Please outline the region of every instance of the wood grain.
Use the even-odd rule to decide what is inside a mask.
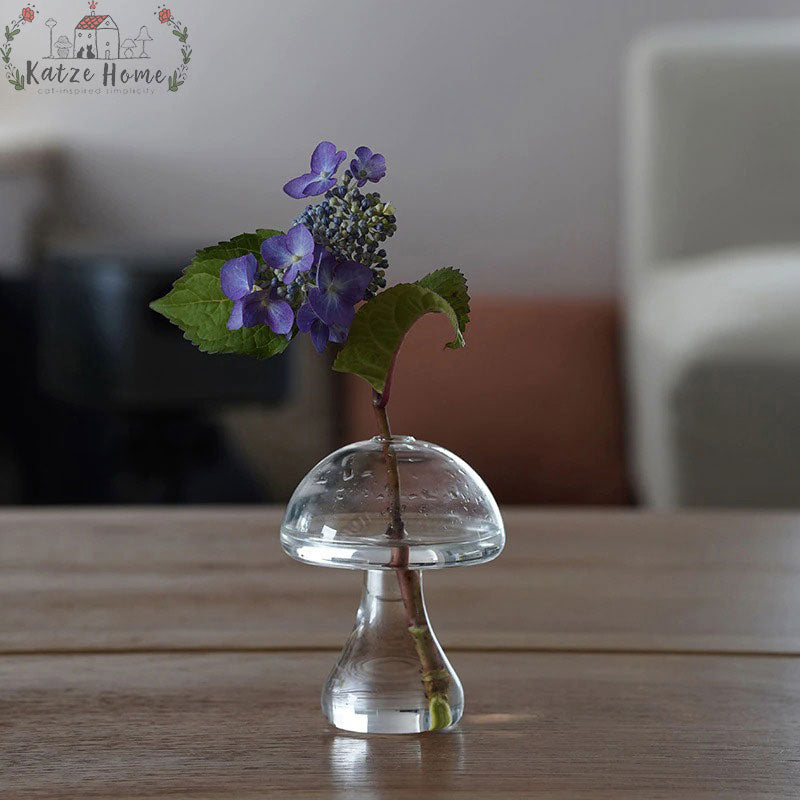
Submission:
[[[787,514],[685,514],[508,512],[509,550],[491,566],[430,573],[428,583],[432,614],[465,685],[468,707],[460,728],[447,734],[410,737],[359,736],[335,732],[319,713],[319,690],[335,655],[351,625],[359,589],[359,573],[303,567],[282,556],[277,542],[278,510],[197,509],[180,511],[24,511],[0,513],[0,798],[152,798],[176,795],[198,798],[591,798],[797,798],[800,775],[800,517]]]
[[[572,512],[517,510],[505,512],[509,546],[497,562],[480,567],[439,571],[426,575],[426,590],[435,627],[447,649],[531,649],[800,653],[800,516],[791,514],[715,513],[664,515],[633,512]],[[360,573],[302,566],[283,556],[278,543],[278,509],[238,509],[51,511],[8,511],[0,513],[0,652],[226,649],[339,648],[351,626],[360,590]]]
[[[0,657],[0,795],[4,798],[152,798],[173,795],[213,798],[298,797],[365,798],[471,797],[646,798],[795,798],[800,784],[800,661],[792,658],[569,654],[461,654],[453,660],[465,683],[469,706],[460,728],[450,733],[405,737],[342,735],[328,726],[318,711],[318,693],[333,654],[247,653]]]

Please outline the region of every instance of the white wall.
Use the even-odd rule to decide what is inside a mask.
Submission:
[[[189,27],[195,51],[189,80],[177,95],[84,97],[46,96],[0,87],[0,133],[22,130],[54,137],[68,145],[73,165],[69,175],[70,207],[63,210],[102,231],[135,239],[190,238],[201,244],[261,226],[285,227],[302,204],[281,194],[282,182],[302,172],[315,141],[328,137],[347,150],[365,143],[387,155],[390,174],[379,187],[398,207],[399,232],[389,244],[394,277],[411,279],[434,267],[453,263],[468,271],[473,286],[482,290],[606,294],[616,291],[620,76],[625,50],[635,33],[661,23],[751,16],[776,17],[800,14],[799,0],[392,0],[237,0],[174,0],[172,8]],[[102,0],[98,12],[149,25],[155,39],[162,31],[152,14],[156,3]],[[42,16],[77,20],[85,5],[72,0],[40,1]]]

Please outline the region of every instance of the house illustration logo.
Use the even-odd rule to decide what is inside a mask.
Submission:
[[[34,4],[27,6],[5,27],[0,54],[7,82],[16,91],[34,90],[41,94],[154,94],[160,88],[176,94],[186,81],[193,53],[189,38],[189,30],[165,4],[155,7],[151,26],[140,24],[143,20],[132,21],[97,11],[99,0],[88,0],[88,13],[66,25],[52,17],[46,17],[43,24],[48,32],[45,39],[47,51],[38,57],[28,56],[18,38],[26,43],[34,36],[22,38],[22,32],[37,30],[37,22],[44,16]],[[169,36],[159,35],[162,31],[169,32]],[[151,27],[157,35],[151,36]]]
[[[91,14],[85,17],[76,25],[73,42],[73,55],[77,58],[83,57],[85,51],[87,58],[96,57],[107,60],[120,57],[120,39],[119,28],[110,15],[97,15],[95,10],[98,4],[94,0],[89,3]]]

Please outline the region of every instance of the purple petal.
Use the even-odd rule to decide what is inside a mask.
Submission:
[[[268,302],[268,293],[265,289],[251,294],[241,301],[243,327],[250,328],[260,324],[264,324],[266,317],[266,308],[265,303]]]
[[[365,292],[372,279],[372,271],[363,265],[353,261],[339,263],[334,272],[334,279],[332,288],[342,300],[352,306],[363,299]]]
[[[297,312],[297,322],[298,330],[304,333],[310,333],[312,341],[316,350],[321,353],[325,350],[328,341],[342,341],[334,337],[333,330],[328,327],[317,315],[312,308],[309,303],[305,303]]]
[[[385,157],[380,154],[373,154],[368,160],[365,167],[369,180],[373,182],[377,182],[386,175],[386,166]]]
[[[284,269],[290,265],[292,261],[292,255],[287,247],[287,235],[279,235],[271,237],[263,242],[261,246],[261,253],[266,264],[270,267],[276,269]]]
[[[294,315],[290,305],[278,297],[275,291],[261,290],[247,296],[242,302],[242,314],[244,327],[250,328],[260,324],[267,324],[274,333],[283,334],[291,331]]]
[[[285,237],[285,246],[288,257],[284,264],[279,265],[287,270],[283,279],[286,284],[291,283],[296,277],[299,272],[305,272],[311,269],[314,260],[315,244],[313,237],[305,226],[299,224],[291,228]],[[275,266],[267,259],[265,254],[265,259],[271,266]]]
[[[257,261],[254,255],[249,254],[230,260],[223,265],[220,271],[220,282],[223,293],[230,299],[236,301],[242,298],[252,290],[257,268]]]
[[[240,329],[243,327],[242,306],[242,301],[235,301],[230,315],[226,325],[227,329],[232,331]]]
[[[299,331],[303,333],[307,333],[309,332],[314,321],[319,319],[309,304],[306,301],[297,312],[296,320]]]
[[[330,326],[329,331],[329,341],[340,344],[345,342],[349,333],[347,328],[336,326]]]
[[[303,256],[313,254],[315,245],[313,237],[309,230],[303,224],[297,224],[287,232],[285,240],[287,250],[294,255]]]
[[[292,329],[294,318],[294,313],[290,305],[286,301],[278,299],[273,299],[267,306],[266,314],[267,318],[267,324],[274,333],[279,334],[288,334]]]
[[[303,192],[303,197],[317,196],[324,193],[329,189],[335,186],[337,182],[335,178],[322,178],[314,180],[306,186]]]
[[[323,141],[318,144],[311,157],[311,171],[319,176],[329,177],[335,173],[341,163],[346,157],[345,151],[337,151],[335,145],[327,141]]]
[[[329,338],[329,329],[327,325],[316,317],[310,328],[310,335],[313,344],[318,353],[322,353],[326,348]]]
[[[315,269],[315,274],[318,269],[321,259],[327,255],[330,255],[326,249],[322,246],[316,243],[315,245],[313,256],[313,265]]]
[[[309,291],[308,299],[311,306],[319,318],[325,323],[342,327],[349,327],[355,314],[354,307],[343,300],[332,291],[322,291],[318,288],[314,288]]]
[[[304,193],[307,186],[311,183],[317,181],[318,177],[315,173],[308,173],[291,180],[284,185],[283,189],[286,194],[295,199],[302,199],[307,196]]]
[[[350,165],[352,173],[357,180],[359,187],[364,185],[368,179],[373,182],[378,182],[386,173],[386,164],[384,156],[378,153],[373,154],[370,148],[366,147],[358,147],[355,152],[357,158],[352,160]]]
[[[295,264],[298,272],[306,272],[310,270],[313,265],[314,258],[313,251],[304,256]]]
[[[300,262],[296,262],[289,267],[284,274],[283,279],[284,284],[288,285],[294,281],[300,271],[299,266]]]
[[[330,286],[333,281],[336,264],[335,259],[332,254],[327,251],[323,251],[319,259],[317,270],[316,279],[317,286],[324,291]]]
[[[361,171],[366,169],[366,162],[360,157],[358,158],[354,158],[350,163],[350,169],[354,177],[359,178]],[[371,153],[371,151],[367,148],[360,147],[356,149],[356,154],[365,150]],[[362,186],[366,181],[366,177],[363,177],[358,180],[358,186]]]
[[[327,165],[331,164],[334,160],[336,155],[336,147],[332,142],[326,141],[322,141],[315,147],[310,160],[311,171],[319,175],[325,170]]]
[[[312,265],[313,256],[310,254],[298,261],[291,264],[284,274],[283,281],[287,285],[293,282],[299,273],[309,271]]]

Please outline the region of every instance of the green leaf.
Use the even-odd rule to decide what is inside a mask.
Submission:
[[[150,304],[151,308],[164,316],[183,330],[186,338],[207,353],[238,353],[252,355],[258,358],[268,358],[285,350],[289,342],[285,337],[273,333],[265,326],[228,332],[226,325],[233,304],[222,292],[219,279],[220,269],[228,260],[250,253],[259,256],[261,243],[272,236],[279,235],[279,231],[260,229],[254,234],[244,234],[199,251],[168,294]]]
[[[382,292],[359,308],[352,323],[346,344],[338,354],[333,367],[337,371],[351,373],[363,378],[378,392],[383,391],[396,353],[408,331],[414,323],[427,313],[445,313],[452,325],[457,337],[447,346],[464,347],[463,331],[468,321],[469,300],[463,275],[455,270],[439,270],[414,284],[399,284]],[[433,288],[423,285],[424,280],[449,295],[454,305]]]
[[[462,336],[469,321],[470,303],[466,278],[460,270],[452,267],[447,267],[436,270],[418,281],[418,284],[434,291],[447,301],[453,309],[458,320],[458,329]],[[463,346],[463,341],[460,345],[457,340],[448,344],[448,347],[455,348]]]

